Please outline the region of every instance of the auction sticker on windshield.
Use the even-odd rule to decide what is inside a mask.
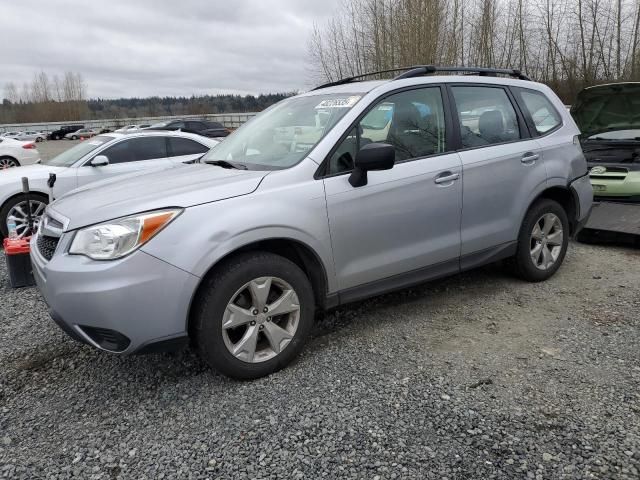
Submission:
[[[314,109],[339,108],[350,108],[354,106],[361,98],[361,96],[348,96],[350,97],[345,97],[328,99],[324,100],[317,105]]]

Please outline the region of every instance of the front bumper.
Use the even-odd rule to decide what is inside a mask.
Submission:
[[[199,282],[199,278],[139,250],[123,259],[104,262],[94,261],[86,257],[57,252],[49,262],[41,256],[36,245],[35,235],[31,245],[31,258],[34,276],[39,289],[50,308],[51,316],[62,329],[75,339],[112,353],[129,354],[144,351],[155,351],[154,345],[178,345],[187,335],[187,318],[191,300]]]

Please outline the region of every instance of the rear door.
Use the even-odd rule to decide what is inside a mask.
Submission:
[[[448,89],[455,113],[460,145],[459,154],[462,160],[464,197],[461,227],[461,241],[462,267],[472,266],[473,257],[464,258],[475,254],[491,256],[492,252],[511,248],[517,238],[523,213],[533,199],[533,195],[548,179],[538,143],[530,135],[524,119],[509,90],[498,85],[466,84],[451,84]]]
[[[180,137],[168,137],[168,156],[171,162],[176,163],[188,163],[197,161],[202,156],[209,151],[210,148],[194,140]]]
[[[92,167],[88,162],[83,166],[78,168],[78,186],[82,186],[88,183],[119,175],[147,169],[151,170],[165,168],[173,164],[167,157],[167,142],[165,136],[129,137],[96,154],[106,156],[109,160],[109,165],[98,167]]]

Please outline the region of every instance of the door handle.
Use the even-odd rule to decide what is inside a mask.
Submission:
[[[457,173],[445,172],[439,175],[435,178],[434,182],[439,185],[452,182],[458,179],[459,178],[459,174]]]
[[[529,152],[524,154],[521,160],[522,163],[525,164],[530,165],[534,163],[540,158],[539,154],[531,153],[533,152]]]

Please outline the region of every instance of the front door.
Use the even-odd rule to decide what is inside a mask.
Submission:
[[[78,187],[86,184],[115,176],[142,170],[149,170],[165,168],[172,164],[167,157],[166,140],[165,136],[151,136],[147,137],[134,137],[123,140],[96,154],[106,156],[110,162],[107,166],[91,167],[88,162],[77,170]]]
[[[457,272],[460,246],[460,222],[462,195],[461,164],[458,154],[450,151],[442,98],[442,90],[438,85],[394,93],[380,100],[348,134],[329,158],[324,180],[329,222],[338,286],[343,291],[362,285],[370,295],[394,285],[398,286],[430,276],[429,272],[445,274]],[[390,170],[368,172],[368,184],[354,189],[348,181],[356,153],[364,144],[382,141],[395,147],[397,164]]]

